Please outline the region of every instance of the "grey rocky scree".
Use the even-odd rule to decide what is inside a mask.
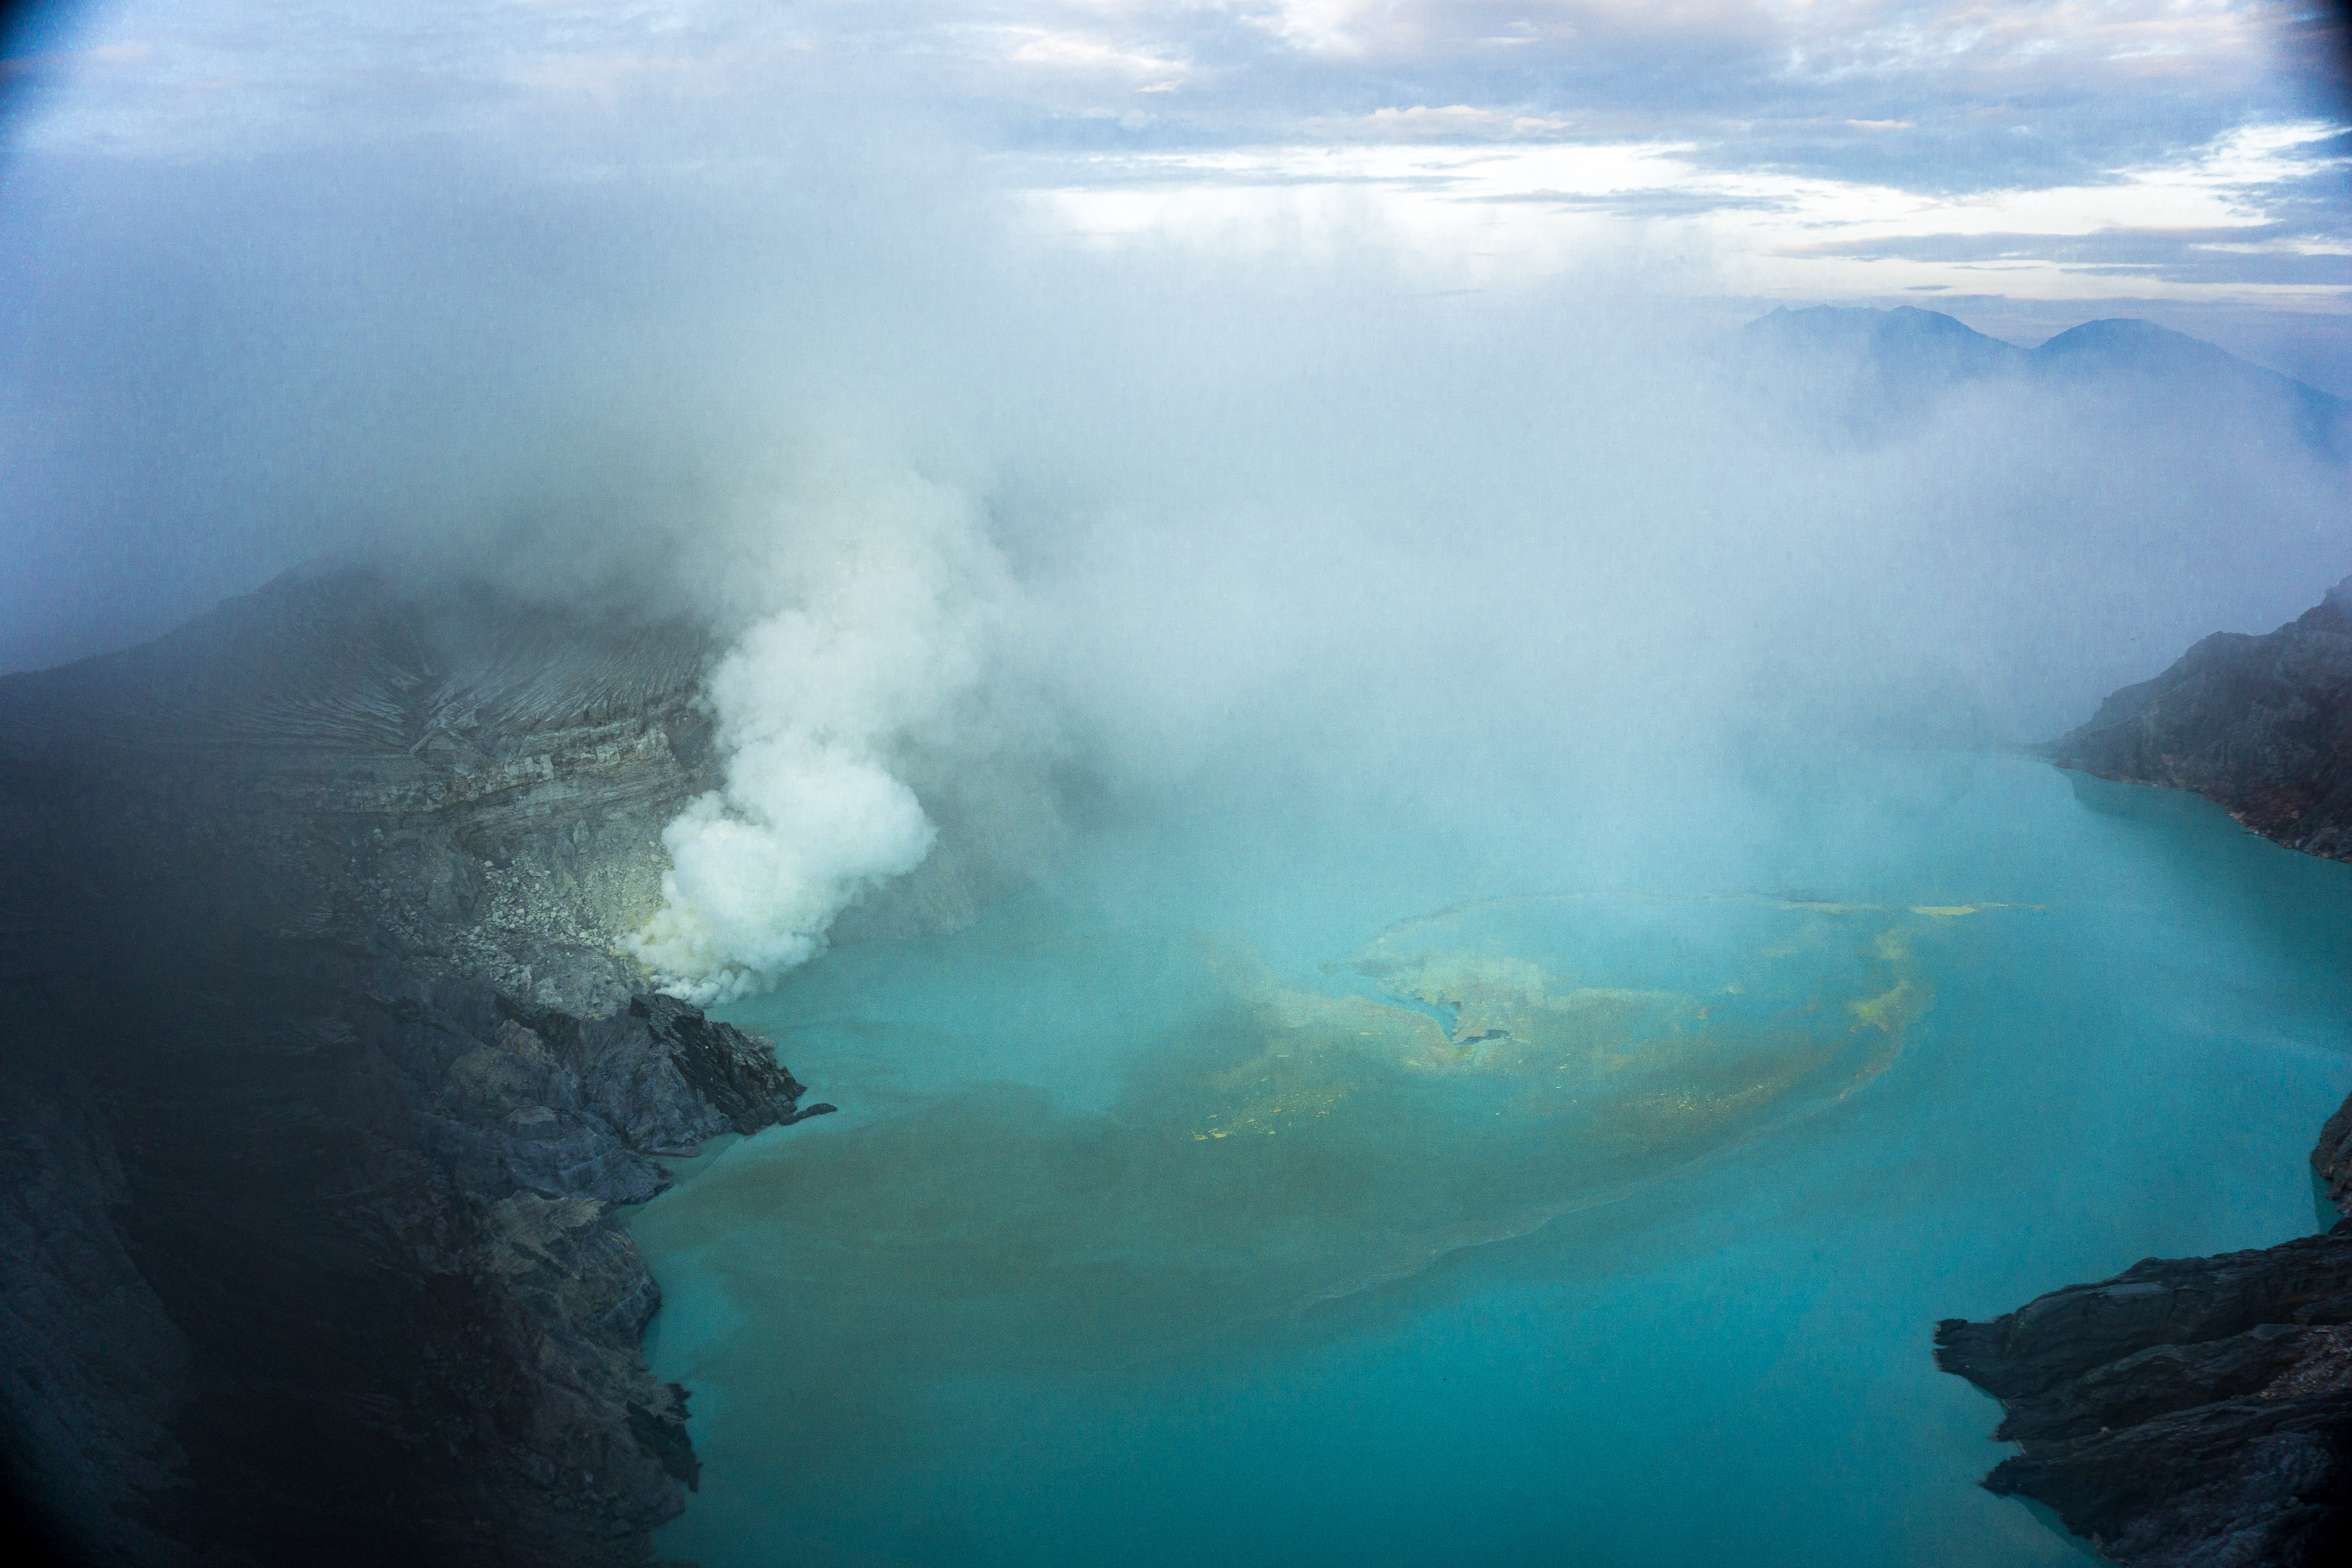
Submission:
[[[637,1342],[660,1299],[615,1211],[667,1183],[658,1157],[818,1113],[768,1043],[651,994],[618,940],[656,907],[662,824],[716,779],[697,682],[710,650],[692,627],[576,616],[470,589],[419,594],[367,572],[295,574],[143,649],[0,682],[0,1414],[9,1495],[69,1561],[110,1563],[641,1564],[697,1474],[682,1392],[653,1380]]]

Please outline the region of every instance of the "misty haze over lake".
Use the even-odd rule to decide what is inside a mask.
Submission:
[[[684,1391],[637,1430],[646,1489],[699,1475],[666,1555],[720,1563],[2070,1562],[2063,1530],[1975,1487],[1992,1408],[1929,1360],[1936,1322],[2151,1257],[2268,1247],[2315,1229],[2300,1160],[2350,1086],[2352,882],[2240,831],[2218,805],[2059,771],[2034,752],[2212,636],[2294,622],[2352,571],[2352,162],[2331,22],[2291,6],[431,5],[363,15],[174,0],[27,13],[0,97],[0,665],[21,808],[26,997],[120,987],[140,1019],[292,942],[384,967],[335,994],[404,998],[396,1103],[464,1227],[490,1206],[515,1258],[592,1221],[659,1295],[630,1294],[654,1376]],[[610,1039],[670,1051],[707,1108],[646,1111]],[[206,1438],[159,1372],[155,1429],[195,1447],[131,1490],[194,1483]],[[766,1048],[838,1113],[730,1079]]]

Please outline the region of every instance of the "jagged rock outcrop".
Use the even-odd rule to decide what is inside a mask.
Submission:
[[[2329,1200],[2339,1211],[2352,1215],[2352,1097],[2334,1113],[2323,1127],[2320,1137],[2310,1157],[2315,1171],[2326,1190]]]
[[[2112,1279],[2057,1290],[1986,1324],[1950,1320],[1937,1328],[1937,1363],[2000,1398],[2008,1411],[1995,1436],[2022,1447],[1985,1479],[1989,1490],[2042,1501],[2111,1561],[2138,1568],[2274,1564],[2294,1568],[2342,1562],[2352,1549],[2352,1218],[2324,1235],[2206,1259],[2147,1259]]]
[[[706,1139],[728,1131],[747,1134],[831,1108],[794,1109],[806,1089],[774,1060],[774,1043],[705,1019],[698,1010],[667,995],[637,995],[615,1016],[583,1017],[543,1007],[520,1010],[530,1025],[510,1015],[450,1064],[418,1111],[423,1142],[469,1191],[583,1194],[619,1204],[644,1201],[667,1184],[651,1154],[691,1155]],[[499,998],[502,1012],[518,1012],[513,1002]]]
[[[680,1391],[654,1384],[636,1343],[659,1296],[614,1210],[666,1184],[658,1156],[814,1113],[772,1047],[646,988],[617,941],[655,907],[661,825],[715,778],[696,681],[709,650],[692,628],[577,616],[472,591],[417,595],[367,572],[296,574],[146,648],[0,683],[0,1448],[8,1479],[77,1562],[638,1564],[696,1473]]]
[[[2112,1562],[2144,1568],[2310,1568],[2352,1560],[2352,1217],[2323,1235],[2203,1259],[2147,1259],[2112,1279],[2055,1291],[1988,1323],[1947,1320],[1936,1330],[1937,1363],[2000,1398],[2008,1411],[1995,1436],[2022,1447],[1985,1479],[1990,1490],[2043,1502]],[[2221,634],[2203,640],[2157,679],[2114,693],[2090,722],[2045,748],[2058,763],[2112,779],[2195,790],[2278,842],[2316,855],[2352,860],[2352,578],[2296,621],[2263,637]],[[2339,1211],[2352,1215],[2352,1098],[2324,1126],[2309,1160]]]
[[[2115,692],[2089,722],[2045,748],[2058,764],[2110,779],[2189,789],[2217,802],[2249,827],[2293,848],[2336,859],[2352,859],[2352,577],[2297,620],[2263,636],[2223,633],[2206,637],[2157,679]]]

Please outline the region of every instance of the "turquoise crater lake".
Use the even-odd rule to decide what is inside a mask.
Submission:
[[[2352,868],[2281,851],[2194,798],[2083,779],[2019,757],[1863,759],[1678,805],[1674,830],[1615,835],[1601,874],[1590,835],[1492,824],[1410,830],[1367,814],[1310,824],[1240,795],[1079,838],[1056,878],[950,938],[842,949],[722,1016],[782,1041],[782,1058],[842,1113],[707,1153],[631,1224],[666,1296],[647,1343],[657,1374],[690,1388],[702,1486],[658,1548],[719,1568],[763,1563],[2074,1563],[2084,1550],[2024,1506],[1981,1492],[1998,1407],[1931,1362],[1934,1321],[1990,1314],[2146,1258],[2269,1245],[2323,1224],[2302,1156],[2352,1079]]]

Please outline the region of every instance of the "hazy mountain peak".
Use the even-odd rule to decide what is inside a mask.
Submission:
[[[1942,397],[1965,384],[2000,376],[2094,390],[2098,399],[2156,400],[2147,413],[2187,419],[2193,427],[2222,412],[2240,419],[2284,422],[2309,448],[2334,457],[2347,450],[2346,423],[2352,403],[2245,361],[2211,343],[2143,320],[2118,317],[2086,322],[2055,335],[2032,352],[1983,334],[1946,313],[1907,306],[1886,309],[1822,306],[1804,309],[1780,308],[1746,324],[1727,344],[1727,359],[1755,389],[1807,419],[1871,445],[1920,426]]]
[[[2049,339],[2032,354],[2037,370],[2071,376],[2120,374],[2141,380],[2208,379],[2220,385],[2288,398],[2310,417],[2326,421],[2352,407],[2347,401],[2270,369],[2247,362],[2205,341],[2137,319],[2105,319],[2084,323]]]
[[[1979,332],[1949,314],[1909,306],[1886,309],[1824,305],[1800,309],[1781,307],[1743,327],[1741,335],[1749,341],[1822,346],[1867,346],[1878,350],[1930,345],[1983,357],[1988,362],[2006,362],[2022,353],[2015,346]]]

